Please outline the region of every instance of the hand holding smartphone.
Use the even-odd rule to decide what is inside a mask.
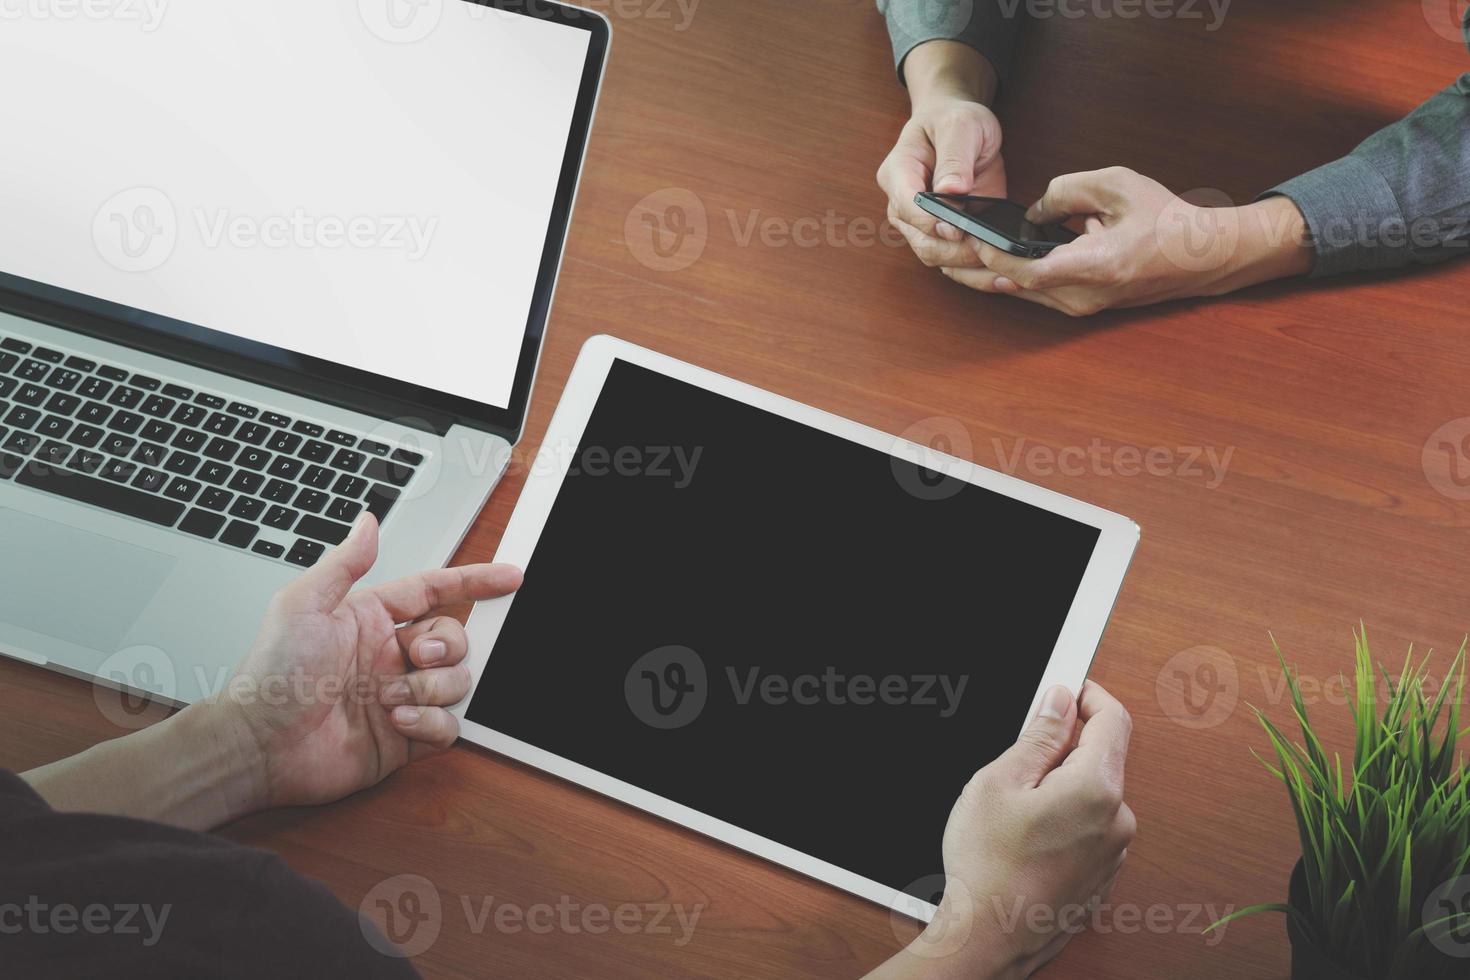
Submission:
[[[1005,199],[963,195],[920,192],[915,196],[915,204],[928,213],[955,226],[973,237],[1014,255],[1031,258],[1043,257],[1057,246],[1075,240],[1079,235],[1062,225],[1037,225],[1025,220],[1026,207]]]

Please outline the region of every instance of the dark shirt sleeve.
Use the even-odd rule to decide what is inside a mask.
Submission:
[[[102,977],[305,978],[348,976],[369,980],[418,977],[407,960],[378,951],[389,947],[376,929],[342,904],[324,886],[294,873],[275,855],[214,837],[138,820],[94,814],[56,813],[15,774],[0,771],[0,956],[5,974],[43,980]]]
[[[990,62],[1003,86],[1008,79],[1012,69],[1015,44],[1020,18],[1024,16],[1025,5],[1017,0],[877,0],[878,8],[886,18],[900,81],[904,79],[903,66],[908,53],[919,44],[933,40],[952,40],[971,45]]]
[[[1469,72],[1401,120],[1371,135],[1348,155],[1277,186],[1263,196],[1285,195],[1299,207],[1307,224],[1315,254],[1313,277],[1441,261],[1470,251],[1470,76]],[[1465,29],[1470,44],[1470,11],[1466,12]]]

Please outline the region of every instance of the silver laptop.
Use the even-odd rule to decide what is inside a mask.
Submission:
[[[337,0],[333,2],[173,0],[166,4],[77,5],[70,17],[20,13],[0,38],[0,336],[0,653],[185,703],[218,689],[254,637],[269,596],[339,542],[362,511],[376,513],[383,531],[373,582],[446,563],[504,471],[522,429],[610,36],[604,18],[538,0]]]

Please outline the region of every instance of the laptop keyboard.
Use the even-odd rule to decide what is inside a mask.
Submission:
[[[384,522],[424,458],[418,452],[162,380],[13,337],[0,337],[0,479],[102,508],[276,560],[310,568],[328,547],[341,542],[364,509]]]

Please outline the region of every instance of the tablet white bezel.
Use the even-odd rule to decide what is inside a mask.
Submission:
[[[494,560],[527,567],[613,361],[622,359],[800,423],[1098,528],[1100,536],[1026,717],[1035,714],[1041,694],[1058,683],[1078,692],[1084,680],[1139,538],[1139,527],[1128,518],[896,437],[606,335],[598,335],[584,343]],[[466,719],[469,697],[454,708],[464,739],[925,922],[937,911],[933,905],[809,855]],[[468,624],[472,697],[515,596],[478,603]]]

